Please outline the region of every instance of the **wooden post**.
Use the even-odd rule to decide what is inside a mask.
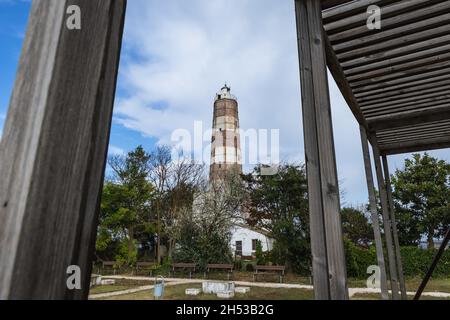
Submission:
[[[387,300],[389,299],[386,271],[385,264],[381,234],[379,223],[379,218],[378,214],[375,190],[371,163],[368,142],[366,130],[363,126],[360,126],[361,139],[365,170],[368,190],[370,210],[376,248],[377,258],[378,265],[380,269],[380,283],[381,293],[382,299]]]
[[[100,197],[106,160],[126,4],[126,0],[35,0],[32,5],[28,27],[0,148],[0,277],[0,299],[85,299],[88,295]],[[68,279],[67,268],[73,265],[79,266],[81,273],[81,290],[70,290],[66,283]],[[70,29],[67,22],[75,11],[68,10],[74,4],[80,9],[81,29]]]
[[[385,154],[382,157],[384,173],[388,199],[390,212],[390,216],[392,227],[392,232],[393,236],[397,267],[398,274],[400,287],[401,297],[404,300],[408,300],[407,295],[406,288],[403,271],[401,254],[396,221],[395,214],[390,177],[389,168],[387,158]]]
[[[395,301],[399,299],[398,288],[398,283],[396,262],[395,255],[392,238],[391,222],[389,216],[389,207],[386,188],[383,175],[381,163],[381,158],[378,146],[374,138],[371,142],[372,143],[373,153],[379,189],[382,211],[384,227],[384,232],[386,241],[386,245],[388,256],[390,279],[392,293],[392,297]]]
[[[332,299],[341,300],[348,299],[348,294],[345,259],[340,212],[339,194],[330,105],[323,32],[320,2],[311,0],[303,1],[295,0],[301,77],[302,89],[302,101],[306,162],[307,167],[310,211],[311,243],[313,259],[314,286],[316,299]]]

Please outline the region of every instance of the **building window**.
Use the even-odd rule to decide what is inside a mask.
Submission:
[[[238,256],[242,256],[242,241],[236,241],[236,250],[235,255]]]
[[[252,242],[252,250],[255,251],[256,251],[258,240],[257,239],[253,239]]]

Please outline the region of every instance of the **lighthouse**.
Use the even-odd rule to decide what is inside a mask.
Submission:
[[[238,102],[236,97],[231,94],[231,89],[226,84],[216,95],[214,104],[214,108],[212,130],[211,158],[210,175],[210,181],[213,182],[223,179],[226,174],[231,172],[242,173],[242,167],[239,124]]]

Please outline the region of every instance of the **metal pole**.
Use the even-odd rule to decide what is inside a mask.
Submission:
[[[393,205],[392,190],[389,169],[387,158],[384,154],[382,157],[387,193],[390,211],[390,215],[392,227],[394,244],[398,273],[401,294],[402,300],[408,300],[407,295],[405,281],[403,271],[402,260],[397,227],[395,216],[394,203]]]
[[[389,299],[385,264],[381,234],[379,223],[379,216],[378,216],[376,199],[374,183],[369,150],[367,135],[366,130],[363,126],[360,126],[361,141],[363,154],[368,191],[370,208],[372,224],[373,229],[376,248],[377,258],[378,265],[380,269],[380,286],[382,299],[387,300]]]
[[[445,237],[435,257],[434,258],[432,263],[416,293],[414,300],[419,300],[422,294],[422,293],[426,286],[433,273],[436,266],[443,254],[448,243],[449,243],[450,237],[450,225],[445,236]]]

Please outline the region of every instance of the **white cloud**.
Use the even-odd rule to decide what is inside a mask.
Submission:
[[[111,155],[124,155],[126,154],[124,150],[118,147],[111,145],[110,145],[108,150],[108,154]]]

